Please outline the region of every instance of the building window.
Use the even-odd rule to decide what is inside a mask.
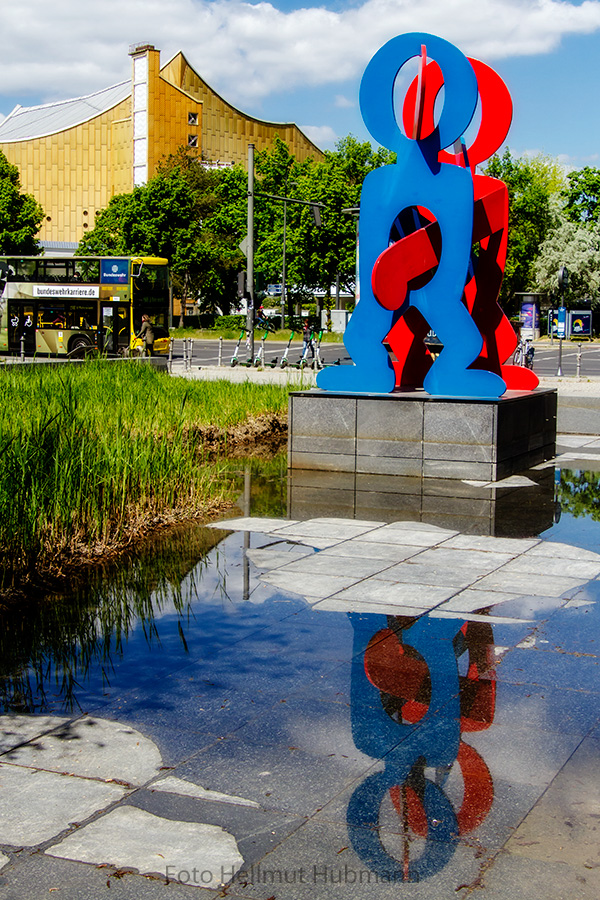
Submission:
[[[198,135],[188,135],[188,147],[193,148],[197,148],[198,146]]]
[[[193,126],[197,126],[198,124],[198,113],[196,112],[188,112],[188,125]]]

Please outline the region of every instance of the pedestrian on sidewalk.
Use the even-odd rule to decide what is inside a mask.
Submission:
[[[313,360],[315,356],[314,342],[312,337],[313,333],[311,328],[310,328],[308,320],[304,320],[303,335],[303,345],[302,358],[305,359],[310,348],[312,355]]]
[[[145,355],[149,357],[153,357],[154,344],[155,336],[153,326],[148,315],[144,314],[142,317],[142,323],[140,331],[136,337],[144,342]]]

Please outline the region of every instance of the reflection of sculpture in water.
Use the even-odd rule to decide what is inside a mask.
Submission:
[[[417,882],[440,871],[450,860],[460,836],[481,825],[493,802],[493,783],[487,766],[477,751],[461,738],[464,733],[487,729],[493,721],[495,704],[492,627],[484,623],[466,623],[457,631],[457,620],[418,619],[350,614],[354,635],[352,682],[352,735],[358,750],[386,763],[383,771],[367,777],[357,788],[349,801],[347,817],[350,839],[361,860],[383,880]],[[445,792],[451,771],[457,765],[464,781],[462,802],[457,810]],[[402,839],[398,852],[391,849],[393,841],[384,839],[400,830]]]
[[[429,393],[468,397],[497,398],[509,388],[532,389],[538,380],[529,370],[503,365],[515,349],[516,335],[497,303],[506,256],[508,194],[503,182],[475,173],[475,166],[499,148],[509,128],[512,112],[511,97],[498,75],[482,63],[468,59],[449,43],[429,34],[406,34],[393,39],[380,49],[368,65],[361,84],[361,110],[368,129],[381,144],[397,152],[397,163],[371,171],[365,180],[361,196],[360,229],[360,299],[343,338],[355,366],[324,369],[317,377],[319,387],[330,390],[388,392],[397,387],[422,385]],[[403,112],[405,135],[397,125],[392,88],[403,63],[420,56],[420,74],[407,93]],[[475,112],[479,95],[482,117],[478,134],[468,150],[461,139]],[[432,327],[444,348],[435,363],[422,341]],[[434,118],[435,102],[443,86],[445,99],[436,125]],[[460,152],[450,154],[442,148],[459,144]]]

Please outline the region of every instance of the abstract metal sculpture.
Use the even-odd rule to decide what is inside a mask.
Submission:
[[[316,381],[320,389],[364,393],[388,393],[397,388],[424,387],[431,395],[489,399],[498,399],[507,389],[532,390],[539,382],[531,370],[506,364],[517,343],[515,332],[497,303],[506,259],[508,220],[508,192],[502,181],[475,172],[475,167],[496,151],[508,133],[512,115],[510,93],[498,75],[484,63],[466,58],[457,48],[437,36],[415,33],[396,37],[381,48],[368,65],[361,82],[360,103],[364,120],[375,140],[398,154],[396,163],[369,172],[362,189],[359,225],[361,256],[360,298],[343,339],[355,365],[321,370]],[[403,133],[394,112],[394,84],[401,67],[412,57],[420,58],[419,73],[407,91],[402,112]],[[463,136],[473,118],[479,97],[482,118],[474,141],[466,148]],[[444,348],[435,362],[422,340],[433,328]],[[442,111],[433,117],[442,86],[444,91]]]

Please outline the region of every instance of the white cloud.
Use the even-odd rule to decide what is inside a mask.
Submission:
[[[343,95],[338,94],[335,98],[335,106],[338,108],[351,108],[356,106],[356,102],[353,100]]]
[[[333,128],[329,126],[300,125],[301,130],[319,147],[322,149],[329,146],[333,147],[334,143],[339,139]]]
[[[204,79],[235,103],[254,102],[274,92],[311,86],[340,83],[358,76],[375,50],[395,34],[413,30],[434,32],[456,43],[463,51],[489,61],[515,55],[545,53],[556,47],[564,35],[592,33],[600,28],[600,0],[586,0],[579,4],[558,0],[423,0],[360,0],[341,12],[318,7],[282,12],[267,1],[253,4],[232,0],[85,0],[23,0],[19,3],[4,3],[0,9],[0,32],[3,36],[1,94],[27,102],[27,93],[52,99],[84,94],[129,77],[128,44],[146,40],[161,49],[163,62],[181,48]]]

